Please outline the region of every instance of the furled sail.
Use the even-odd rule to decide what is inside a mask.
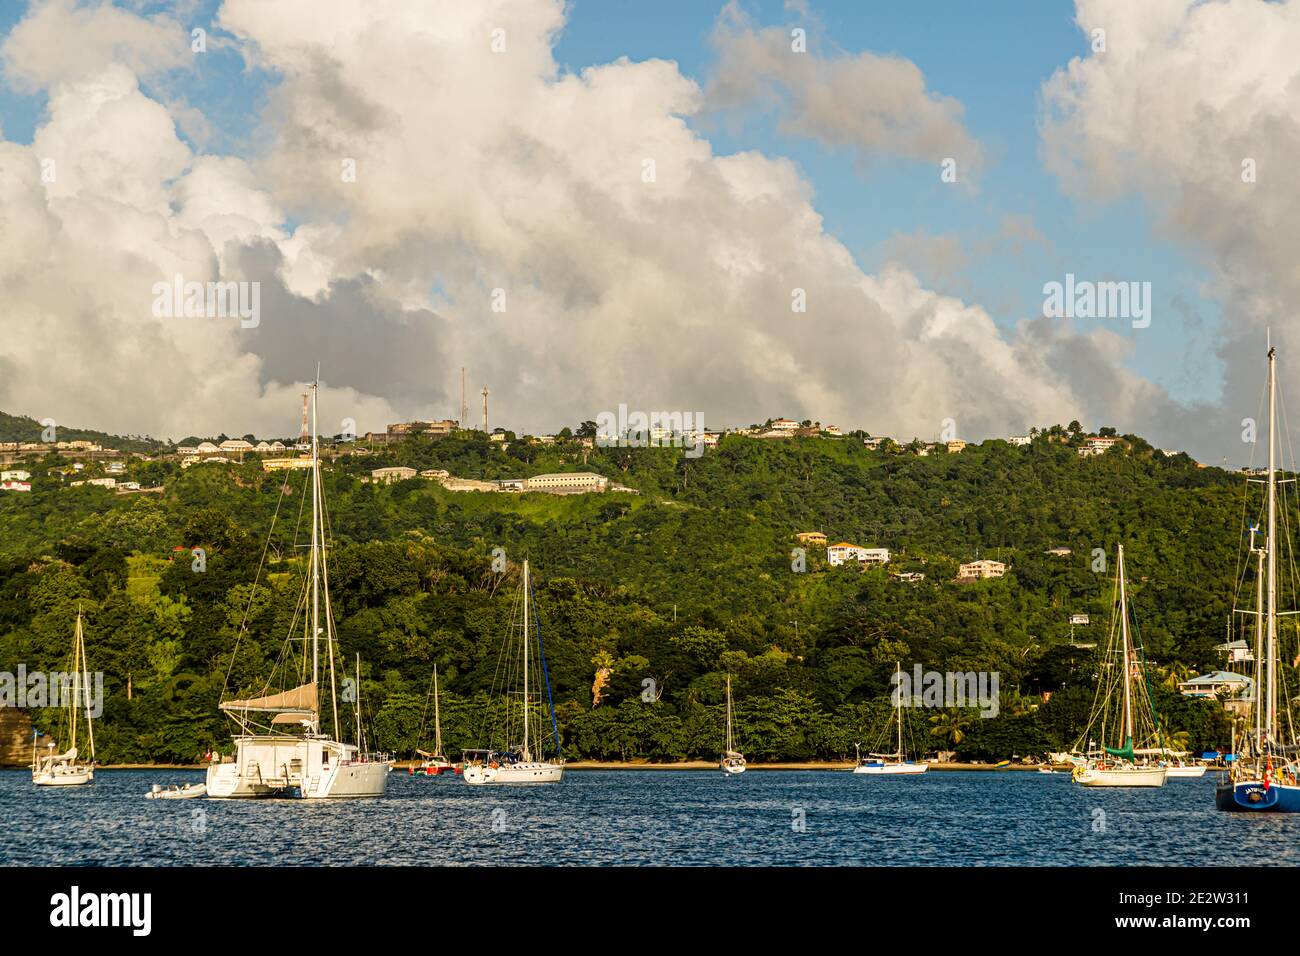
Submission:
[[[317,709],[317,686],[315,682],[310,682],[279,693],[251,699],[226,701],[219,705],[223,711],[287,713],[315,714]]]

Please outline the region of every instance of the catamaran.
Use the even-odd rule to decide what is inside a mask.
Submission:
[[[80,607],[76,619],[72,655],[72,688],[67,710],[69,722],[70,745],[68,750],[60,754],[53,754],[55,745],[51,743],[47,754],[38,756],[35,744],[37,735],[33,734],[32,783],[38,786],[75,786],[93,783],[95,753],[89,681],[89,670],[87,665]],[[83,713],[85,718],[89,760],[78,760],[80,754],[77,743],[78,724]]]
[[[1102,746],[1098,752],[1090,743],[1085,763],[1072,771],[1075,782],[1087,787],[1159,787],[1165,784],[1167,773],[1165,767],[1145,765],[1138,762],[1134,742],[1145,743],[1158,738],[1158,730],[1143,679],[1141,695],[1134,694],[1134,670],[1141,670],[1130,634],[1123,547],[1121,543],[1117,548],[1116,584],[1118,613],[1112,617],[1111,630],[1091,718],[1079,743],[1089,738],[1098,721]],[[1112,728],[1118,733],[1117,746],[1109,747],[1105,743]],[[1110,724],[1117,704],[1119,713],[1118,726]]]
[[[518,645],[519,657],[515,658],[513,633],[507,635],[503,648],[501,662],[508,682],[517,662],[523,690],[519,696],[521,721],[515,724],[515,709],[508,694],[500,749],[464,750],[463,780],[470,785],[530,785],[562,782],[565,761],[559,754],[559,737],[550,690],[549,677],[531,585],[529,562],[525,560],[522,567],[521,584],[515,608],[522,608],[522,623]],[[539,682],[545,689],[556,756],[552,762],[542,758],[545,742],[540,726],[530,717]],[[537,646],[536,656],[531,653],[534,634],[530,632],[530,616]],[[516,727],[521,727],[516,738]]]
[[[726,730],[723,754],[720,759],[720,770],[727,775],[736,775],[745,772],[747,766],[745,758],[736,748],[734,739],[733,720],[733,708],[730,673],[726,675]]]
[[[440,717],[437,672],[437,667],[435,663],[432,678],[432,696],[434,711],[434,722],[435,736],[434,749],[431,753],[417,748],[415,752],[423,758],[419,764],[410,768],[409,773],[412,775],[435,776],[455,771],[449,759],[444,753],[440,725]],[[423,734],[423,720],[420,733]]]
[[[1216,808],[1226,811],[1300,812],[1300,772],[1295,741],[1287,742],[1282,735],[1279,702],[1280,660],[1277,631],[1277,568],[1277,518],[1276,403],[1276,349],[1270,346],[1267,353],[1268,429],[1268,468],[1265,480],[1267,519],[1265,543],[1261,548],[1254,547],[1258,526],[1251,526],[1251,550],[1256,557],[1255,662],[1254,692],[1250,716],[1252,725],[1248,727],[1229,771],[1221,775],[1216,788]],[[1283,697],[1281,707],[1287,706]]]
[[[901,661],[896,665],[895,692],[895,706],[897,730],[897,751],[891,754],[879,753],[869,753],[866,760],[862,757],[859,745],[854,745],[858,761],[852,773],[875,775],[908,775],[925,773],[928,768],[928,763],[909,761],[906,757],[903,740],[903,712],[904,702],[901,695]],[[886,725],[881,737],[889,731],[890,725],[896,722],[892,719]]]
[[[302,617],[309,631],[303,636],[304,662],[310,647],[310,680],[284,691],[250,698],[221,701],[219,708],[237,724],[234,760],[210,764],[207,773],[207,795],[212,798],[288,797],[313,800],[383,796],[391,764],[385,757],[366,752],[361,730],[359,672],[356,693],[356,737],[353,743],[342,742],[335,677],[335,627],[329,593],[328,556],[316,417],[318,381],[311,387],[311,537],[309,570],[304,579],[299,606],[310,605]],[[321,732],[321,635],[325,635],[334,736]]]

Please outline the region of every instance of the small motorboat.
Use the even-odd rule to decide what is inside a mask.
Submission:
[[[1051,766],[1045,765],[1039,766],[1039,767],[1037,772],[1041,774],[1047,774],[1049,775],[1057,773]]]
[[[206,784],[202,783],[188,783],[184,785],[171,785],[164,787],[159,784],[154,784],[149,792],[145,794],[147,799],[190,799],[205,796],[207,791]]]

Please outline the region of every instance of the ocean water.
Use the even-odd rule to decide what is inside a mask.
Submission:
[[[1070,866],[1260,864],[1300,864],[1300,815],[1234,814],[1214,810],[1214,773],[1198,780],[1174,780],[1155,790],[1097,790],[1075,786],[1069,775],[1014,772],[931,772],[912,778],[876,778],[831,771],[751,771],[735,778],[704,771],[570,771],[560,785],[534,788],[474,788],[455,778],[416,778],[395,770],[383,799],[321,803],[294,801],[146,800],[150,785],[203,780],[200,771],[100,770],[92,786],[64,789],[32,787],[28,771],[0,771],[0,865],[382,865],[770,865],[783,866],[1066,865]]]

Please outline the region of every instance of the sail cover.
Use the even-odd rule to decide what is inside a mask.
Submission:
[[[219,705],[221,710],[246,712],[250,711],[280,713],[294,713],[315,714],[317,705],[317,686],[315,682],[310,682],[276,694],[250,699],[226,701]]]

